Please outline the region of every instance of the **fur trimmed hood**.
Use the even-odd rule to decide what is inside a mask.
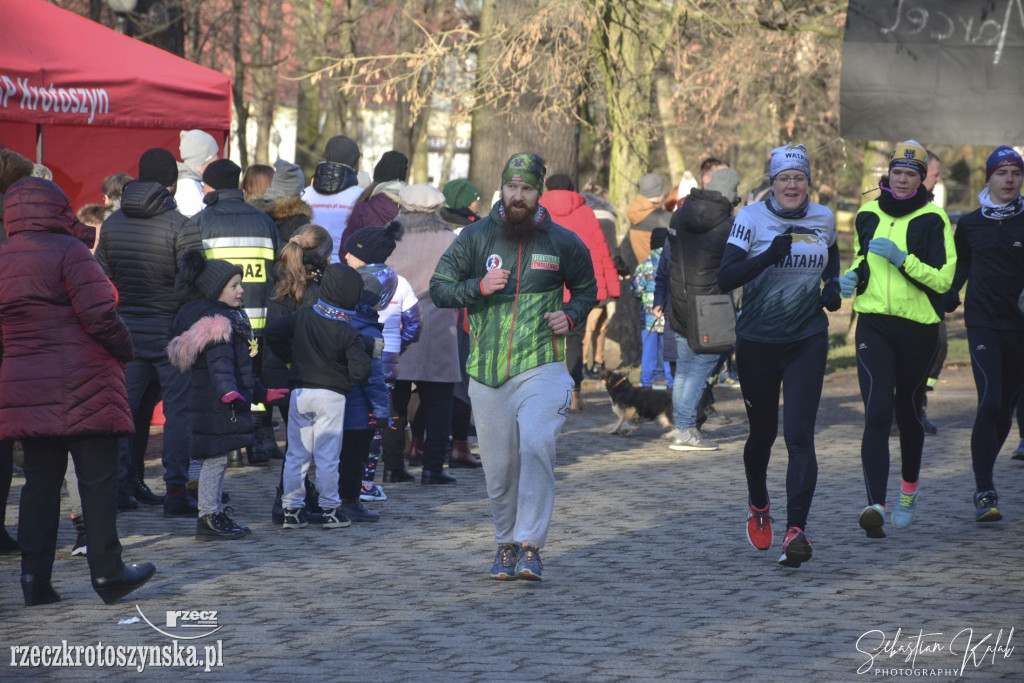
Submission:
[[[426,213],[418,212],[407,212],[401,211],[395,219],[403,226],[407,234],[438,232],[450,232],[451,228],[437,212]]]
[[[214,344],[227,342],[231,340],[232,324],[226,316],[214,314],[201,318],[185,331],[170,341],[167,348],[170,363],[181,372],[185,372],[194,365],[196,361],[206,348]]]
[[[306,216],[311,222],[313,215],[313,210],[300,196],[288,196],[269,201],[261,197],[254,198],[248,202],[256,208],[266,213],[276,222],[293,218],[297,216]]]

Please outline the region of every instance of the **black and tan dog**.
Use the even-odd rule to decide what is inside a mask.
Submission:
[[[673,424],[672,392],[668,390],[657,390],[647,387],[638,387],[631,384],[627,375],[612,371],[606,371],[603,377],[603,381],[612,403],[613,409],[620,421],[611,429],[611,434],[627,435],[637,428],[642,422],[657,421],[662,427],[671,428]]]

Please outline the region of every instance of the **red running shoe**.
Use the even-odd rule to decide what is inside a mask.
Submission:
[[[773,533],[771,524],[772,519],[769,515],[770,506],[766,505],[763,509],[759,509],[750,504],[746,526],[746,531],[749,542],[758,550],[767,550],[771,547],[773,540]]]
[[[808,561],[812,555],[812,550],[810,542],[803,530],[797,527],[790,527],[785,534],[783,545],[783,551],[778,561],[778,564],[789,567],[798,567],[804,562]]]

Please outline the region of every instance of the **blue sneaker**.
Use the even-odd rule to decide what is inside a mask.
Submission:
[[[1020,443],[1011,456],[1011,459],[1018,460],[1024,460],[1024,439],[1022,439]]]
[[[976,522],[982,523],[999,521],[1003,518],[997,508],[998,502],[998,496],[995,490],[987,490],[985,491],[979,491],[974,494],[974,502],[976,509]]]
[[[893,510],[892,519],[893,526],[898,529],[907,528],[914,520],[916,513],[918,498],[918,493],[907,493],[901,492],[898,506]]]
[[[512,543],[499,544],[494,563],[490,571],[491,578],[495,580],[506,581],[515,580],[515,570],[519,555],[520,548],[518,544]]]
[[[885,509],[883,505],[878,504],[870,505],[863,509],[859,519],[859,526],[864,529],[868,538],[884,538],[886,535],[884,530],[885,514]]]
[[[515,567],[515,578],[520,579],[534,581],[542,581],[542,565],[539,553],[539,549],[537,545],[528,543],[524,543],[521,547]]]
[[[364,481],[362,484],[360,494],[360,500],[366,502],[383,501],[387,500],[387,496],[380,486],[375,484],[371,481]]]

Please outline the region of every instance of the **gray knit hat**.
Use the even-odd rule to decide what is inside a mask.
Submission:
[[[723,195],[730,203],[735,203],[738,197],[737,192],[739,181],[739,176],[737,172],[730,168],[723,168],[717,170],[713,173],[706,186],[705,189],[709,191],[717,191]]]
[[[279,158],[274,164],[275,172],[270,186],[263,196],[268,202],[282,197],[300,196],[305,186],[304,176],[300,166]]]
[[[179,149],[183,162],[194,169],[198,169],[202,165],[216,158],[219,151],[219,147],[215,138],[199,128],[180,132],[180,138]]]
[[[664,193],[664,182],[661,176],[654,174],[647,174],[642,177],[638,184],[638,188],[641,195],[650,198],[656,198],[661,197]]]

